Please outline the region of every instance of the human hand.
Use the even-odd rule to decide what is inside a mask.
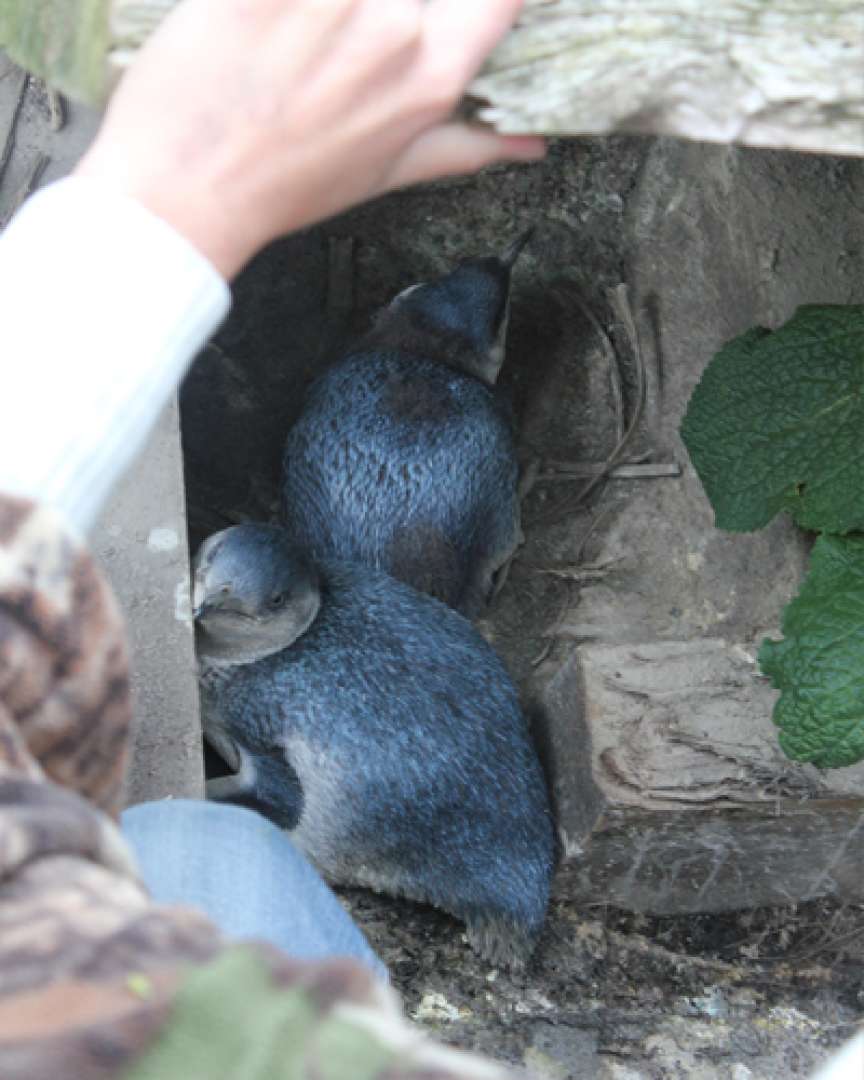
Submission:
[[[271,239],[402,185],[476,170],[499,159],[535,160],[545,153],[542,138],[504,135],[450,120],[451,113],[486,56],[518,16],[521,0],[183,0],[149,41],[118,88],[97,139],[76,170],[131,195],[179,230],[228,278]]]

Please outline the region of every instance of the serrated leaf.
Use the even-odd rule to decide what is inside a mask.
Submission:
[[[732,531],[749,531],[766,525],[780,510],[788,510],[799,525],[811,530],[841,533],[864,529],[864,306],[810,306],[800,308],[791,320],[775,332],[754,328],[727,344],[709,364],[693,394],[680,432],[713,508],[717,527]]]
[[[788,757],[824,768],[847,766],[864,759],[864,537],[822,536],[813,548],[810,569],[797,597],[785,608],[782,623],[783,641],[764,641],[759,654],[760,667],[781,693],[772,717],[780,729],[779,744]]]

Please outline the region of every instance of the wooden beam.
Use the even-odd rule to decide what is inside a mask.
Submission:
[[[673,135],[708,141],[864,155],[864,20],[860,0],[657,0],[526,0],[525,14],[472,86],[472,97],[480,99],[478,117],[506,132],[544,132],[551,135],[627,132]],[[102,99],[142,43],[176,0],[0,0],[0,38],[15,59],[74,97]]]
[[[663,0],[529,0],[522,21],[497,51],[471,90],[488,102],[478,115],[503,131],[572,134],[625,132],[675,135],[706,141],[864,155],[864,16],[860,0]]]
[[[824,772],[783,758],[769,714],[777,693],[757,674],[752,654],[740,644],[714,638],[610,644],[586,640],[579,629],[580,644],[545,685],[531,712],[546,749],[563,857],[554,892],[582,903],[606,903],[657,915],[724,911],[810,900],[825,894],[857,903],[864,901],[864,797],[864,765]]]

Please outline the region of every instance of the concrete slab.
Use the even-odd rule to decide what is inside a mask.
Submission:
[[[203,797],[203,762],[193,624],[191,616],[185,497],[179,433],[179,410],[175,400],[165,410],[141,458],[120,483],[93,532],[93,547],[112,582],[127,617],[131,649],[134,720],[127,798],[129,804],[167,797]]]

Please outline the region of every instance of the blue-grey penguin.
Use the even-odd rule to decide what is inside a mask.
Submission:
[[[498,657],[466,619],[437,601],[369,566],[308,558],[278,525],[234,525],[206,539],[194,561],[194,596],[205,735],[235,773],[208,782],[208,797],[249,805],[279,823],[331,883],[363,886],[439,906],[465,922],[472,946],[492,961],[517,964],[528,956],[544,920],[554,859],[553,827],[545,781],[515,689]]]
[[[521,541],[518,467],[510,408],[495,385],[503,359],[510,304],[511,269],[529,236],[527,232],[501,256],[467,260],[445,277],[405,289],[378,315],[373,328],[311,386],[303,411],[288,436],[284,453],[283,503],[285,522],[294,539],[317,557],[330,557],[369,564],[437,598],[471,618],[480,615],[496,589],[496,574],[506,566]]]

